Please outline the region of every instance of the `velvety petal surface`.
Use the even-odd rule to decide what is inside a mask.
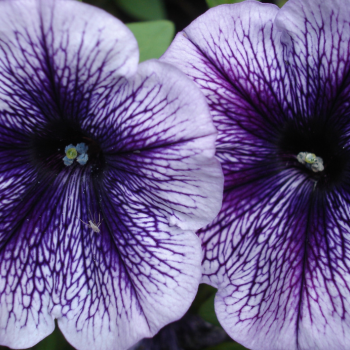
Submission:
[[[0,19],[9,26],[0,33],[0,158],[0,247],[0,339],[2,344],[16,348],[26,348],[38,342],[53,330],[55,318],[68,341],[78,349],[126,349],[142,338],[152,336],[164,325],[181,317],[189,307],[196,293],[201,274],[200,269],[202,254],[199,240],[194,231],[210,222],[221,208],[223,177],[220,164],[214,157],[216,133],[203,95],[183,73],[165,63],[149,62],[141,64],[136,75],[137,53],[136,42],[129,31],[117,20],[103,12],[73,1],[0,1]],[[62,162],[66,145],[86,142],[89,146],[89,162],[83,167],[76,162],[68,168]],[[92,229],[91,222],[98,226],[97,233]]]
[[[178,35],[163,59],[178,66],[201,87],[209,103],[219,134],[217,142],[217,157],[221,162],[225,176],[224,206],[215,221],[199,233],[205,252],[203,267],[204,281],[217,287],[216,308],[219,321],[234,339],[251,349],[279,350],[314,349],[349,349],[349,293],[350,289],[349,262],[349,141],[349,5],[347,1],[290,1],[280,11],[272,6],[250,1],[235,5],[220,6],[207,12]],[[325,162],[325,173],[317,175],[305,169],[295,158],[301,151],[314,152],[322,156]]]

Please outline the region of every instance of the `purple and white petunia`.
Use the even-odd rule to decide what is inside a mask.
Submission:
[[[214,158],[216,133],[205,98],[197,87],[180,71],[165,63],[150,61],[138,65],[137,43],[131,32],[118,20],[101,10],[71,0],[0,0],[0,283],[0,344],[16,348],[29,348],[54,331],[54,319],[69,342],[78,349],[126,349],[142,338],[152,336],[164,325],[179,318],[186,312],[196,293],[201,273],[201,244],[194,232],[209,223],[217,214],[221,206],[223,179],[220,163]]]
[[[234,339],[251,349],[267,350],[350,349],[350,0],[290,0],[281,10],[273,5],[250,1],[213,8],[180,33],[162,59],[174,64],[192,78],[205,94],[218,130],[217,154],[225,173],[224,205],[215,221],[199,233],[205,252],[203,267],[203,281],[218,287],[215,305],[219,321]]]

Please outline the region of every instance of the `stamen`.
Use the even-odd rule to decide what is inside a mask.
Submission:
[[[321,157],[317,157],[315,154],[306,152],[301,152],[297,155],[297,159],[300,163],[305,165],[306,167],[314,172],[319,172],[324,170],[323,160]]]
[[[78,160],[77,161],[80,165],[84,165],[87,163],[88,159],[88,154],[86,153],[88,150],[88,146],[84,143],[80,143],[75,146],[71,144],[66,147],[65,150],[66,155],[63,159],[64,164],[67,166],[73,165],[74,159]]]
[[[73,159],[69,159],[66,155],[63,159],[64,163],[64,165],[69,166],[73,164],[74,160]]]
[[[88,147],[85,143],[79,143],[78,145],[77,143],[76,149],[79,154],[83,154],[87,153]]]
[[[88,155],[85,153],[86,154],[82,154],[78,156],[76,160],[77,160],[77,162],[81,165],[85,165],[87,163],[88,159]]]

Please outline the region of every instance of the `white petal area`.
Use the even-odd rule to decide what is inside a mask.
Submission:
[[[312,190],[312,183],[306,180],[302,174],[290,169],[279,173],[269,173],[245,185],[238,185],[235,191],[226,193],[222,210],[216,219],[200,235],[205,252],[203,267],[204,272],[203,282],[216,286],[218,291],[215,303],[216,313],[221,324],[231,337],[249,349],[278,350],[298,350],[298,331],[303,329],[298,327],[300,295],[303,291],[303,261],[305,257],[305,236],[307,232],[310,194]]]
[[[181,230],[177,227],[169,228],[166,218],[150,217],[144,221],[146,205],[112,206],[108,199],[110,195],[103,194],[104,201],[95,199],[95,186],[84,172],[91,172],[84,168],[71,169],[57,176],[53,173],[41,179],[31,192],[32,196],[23,196],[22,206],[25,215],[21,212],[13,226],[1,226],[6,239],[2,240],[0,271],[0,332],[1,344],[18,349],[34,345],[54,330],[54,319],[58,319],[58,325],[69,342],[78,349],[127,349],[142,338],[152,336],[168,323],[181,317],[188,309],[195,296],[201,276],[201,262],[202,254],[200,241],[194,232]],[[104,215],[99,233],[95,233],[80,220],[87,222],[92,219],[91,215]],[[151,224],[153,218],[157,231]]]
[[[21,234],[15,242],[8,244],[5,251],[3,250],[1,254],[0,275],[0,334],[1,344],[12,348],[23,349],[33,346],[52,332],[55,328],[54,321],[49,311],[50,293],[46,288],[46,284],[51,280],[51,274],[45,266],[38,266],[36,259],[38,255],[43,253],[39,250],[31,251],[29,246],[26,245],[26,241],[21,241],[22,236]]]
[[[27,156],[21,144],[23,140],[23,134],[15,128],[10,128],[19,120],[8,115],[0,113],[0,138],[0,225],[0,344],[20,349],[27,348],[36,344],[54,330],[54,323],[48,309],[50,298],[50,294],[45,287],[44,279],[49,280],[51,275],[45,266],[41,266],[37,264],[38,255],[42,253],[41,249],[33,249],[33,240],[29,244],[32,229],[27,220],[29,210],[37,204],[37,196],[41,193],[37,170],[27,160]]]
[[[266,147],[266,143],[273,141],[274,133],[284,115],[284,111],[290,98],[289,93],[289,81],[283,61],[283,49],[280,43],[281,34],[276,28],[273,23],[278,10],[277,6],[269,4],[262,4],[256,1],[245,1],[238,4],[224,5],[214,7],[198,18],[177,35],[170,47],[161,58],[161,60],[175,65],[187,74],[200,88],[207,98],[214,121],[219,133],[217,143],[217,148],[231,148],[236,141],[249,153],[250,147],[246,144],[247,130],[250,138],[254,138],[254,145],[261,147]]]
[[[255,211],[249,210],[244,215],[244,204],[237,210],[238,198],[227,203],[226,217],[231,209],[237,213],[236,219],[226,222],[224,214],[220,215],[209,231],[221,230],[219,234],[219,243],[214,239],[207,239],[207,259],[209,254],[218,254],[216,262],[217,273],[205,278],[206,282],[216,281],[219,288],[215,302],[217,314],[220,322],[234,339],[251,349],[274,350],[306,350],[349,349],[350,307],[350,243],[348,237],[350,231],[348,225],[350,216],[348,196],[342,191],[334,190],[325,198],[324,193],[312,193],[313,207],[308,202],[311,188],[304,186],[298,181],[288,183],[289,190],[276,191],[277,196],[266,196],[270,202],[250,203]],[[249,189],[242,189],[241,193],[250,193]],[[237,234],[231,238],[232,231]],[[209,258],[204,264],[209,264]]]
[[[316,193],[315,200],[315,207],[311,217],[312,223],[308,237],[307,256],[305,267],[305,277],[303,293],[301,297],[301,316],[298,326],[299,330],[298,339],[299,348],[305,350],[314,348],[322,350],[333,349],[348,350],[350,342],[350,245],[349,237],[350,229],[349,188],[347,184],[342,188],[336,188],[326,196],[322,193]]]
[[[42,128],[45,121],[58,119],[58,117],[69,118],[71,122],[82,116],[108,93],[109,85],[113,86],[120,76],[132,76],[137,71],[138,55],[137,42],[130,30],[120,21],[102,10],[77,1],[63,0],[19,0],[17,1],[0,1],[0,20],[2,24],[0,31],[0,110],[15,111],[22,119],[21,129],[30,131],[35,127],[37,131]]]
[[[308,118],[317,115],[319,119],[327,119],[335,114],[340,116],[349,113],[348,97],[350,92],[350,82],[349,78],[350,64],[350,0],[290,0],[281,9],[276,17],[276,26],[285,33],[282,37],[282,42],[285,47],[285,59],[290,71],[295,104],[295,108],[301,116]],[[332,117],[331,122],[336,123],[342,128],[344,120]]]
[[[196,230],[208,224],[219,212],[222,199],[223,175],[219,161],[214,157],[216,133],[206,102],[200,91],[182,72],[167,64],[154,61],[149,61],[140,65],[136,76],[115,86],[118,92],[103,116],[94,116],[94,119],[87,119],[84,128],[94,133],[101,144],[108,166],[108,174],[105,181],[106,185],[113,193],[125,188],[132,197],[132,201],[138,201],[163,212],[168,219],[168,226],[176,226],[184,230]],[[111,135],[118,135],[114,139]]]
[[[105,213],[105,218],[99,234],[89,233],[94,244],[90,249],[96,249],[93,258],[85,259],[85,264],[90,261],[91,266],[79,265],[70,278],[78,282],[71,292],[75,295],[73,307],[64,317],[58,319],[58,325],[69,342],[79,350],[92,349],[100,350],[127,349],[143,337],[152,337],[165,325],[182,317],[189,307],[196,294],[201,275],[200,265],[202,256],[200,242],[197,236],[192,232],[183,232],[177,228],[169,229],[165,221],[157,220],[159,232],[152,232],[152,218],[142,219],[146,215],[141,212],[143,206],[128,207],[124,204]],[[114,239],[106,239],[112,235]]]
[[[61,315],[61,311],[64,306],[70,305],[70,301],[67,295],[67,290],[75,285],[63,267],[68,264],[72,270],[81,256],[80,232],[74,208],[79,208],[73,198],[76,179],[68,174],[57,176],[51,175],[27,186],[21,192],[20,210],[14,221],[14,212],[8,213],[13,225],[1,225],[1,229],[0,286],[0,334],[1,344],[18,349],[23,349],[35,345],[54,330],[54,319]],[[78,255],[71,259],[70,251]]]

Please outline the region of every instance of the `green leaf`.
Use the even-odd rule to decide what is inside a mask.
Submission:
[[[243,1],[245,0],[206,0],[207,4],[209,8],[217,6],[223,4],[227,4],[238,3]]]
[[[175,30],[175,26],[171,21],[165,20],[159,20],[161,21],[141,22],[126,24],[136,37],[139,46],[140,54],[140,62],[153,58],[159,58],[166,50],[170,44],[174,36]]]
[[[118,6],[125,12],[132,17],[139,20],[157,20],[166,18],[166,14],[165,7],[162,0],[115,0]]]
[[[197,294],[190,308],[192,313],[198,314],[200,308],[205,301],[211,296],[216,294],[217,290],[217,289],[209,285],[203,283],[199,285],[199,286]]]
[[[198,314],[206,321],[214,325],[220,326],[220,324],[216,316],[215,310],[214,307],[214,301],[215,295],[211,295],[202,305],[199,309]]]
[[[279,7],[281,7],[288,1],[286,0],[277,0],[276,3]]]
[[[54,332],[49,335],[49,336],[45,338],[39,343],[32,348],[30,349],[35,350],[74,350],[74,349],[66,340],[60,331],[56,322],[56,326]]]
[[[206,348],[203,350],[246,350],[248,349],[239,344],[235,342],[226,342],[212,347]]]

